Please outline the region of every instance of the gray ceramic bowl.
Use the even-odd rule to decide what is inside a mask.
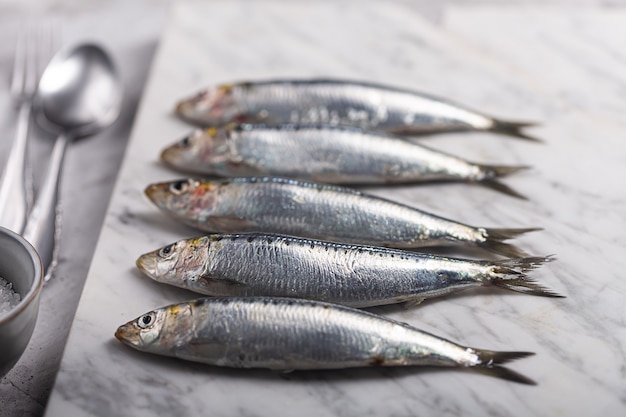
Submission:
[[[40,259],[34,248],[24,238],[9,230],[0,226],[0,277],[13,284],[13,289],[21,295],[21,300],[17,306],[8,312],[0,313],[0,378],[4,376],[16,363],[24,351],[31,337],[36,322],[39,306],[39,297],[43,282],[43,272]]]

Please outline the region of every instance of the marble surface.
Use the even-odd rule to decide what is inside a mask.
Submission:
[[[486,9],[475,12],[457,8],[442,17],[450,34],[431,25],[402,3],[350,2],[180,3],[173,9],[168,29],[160,44],[113,195],[46,413],[50,416],[83,415],[344,415],[619,415],[626,407],[624,353],[626,312],[623,302],[626,286],[619,273],[624,270],[625,193],[618,177],[626,153],[621,95],[625,57],[620,47],[626,34],[625,14],[590,9],[561,13],[541,9],[528,17],[517,10]],[[141,193],[147,183],[181,176],[158,164],[159,149],[189,131],[189,127],[171,116],[173,102],[203,86],[233,80],[289,76],[332,76],[382,81],[447,97],[500,117],[540,121],[542,125],[529,131],[546,141],[541,145],[489,134],[453,134],[421,139],[427,144],[477,161],[532,165],[533,170],[507,179],[507,183],[528,196],[528,201],[516,200],[479,186],[447,185],[365,188],[371,192],[472,224],[495,227],[542,226],[545,230],[517,240],[521,247],[534,254],[555,254],[559,259],[532,274],[541,282],[568,297],[560,300],[481,291],[426,302],[416,309],[388,308],[374,310],[464,344],[500,350],[531,350],[538,354],[510,366],[539,382],[534,388],[466,372],[411,369],[391,370],[376,369],[282,374],[263,371],[238,371],[205,366],[134,352],[112,338],[117,326],[155,307],[195,297],[192,293],[164,286],[142,277],[133,267],[137,255],[196,232],[160,214]]]
[[[109,48],[119,64],[127,89],[124,115],[114,128],[90,140],[79,142],[69,151],[62,194],[66,216],[58,277],[47,285],[42,295],[40,319],[26,354],[0,384],[0,416],[43,415],[97,239],[98,247],[46,415],[85,415],[344,415],[621,415],[626,409],[624,358],[626,309],[622,300],[626,292],[621,275],[623,267],[625,193],[618,183],[626,149],[623,145],[624,21],[623,0],[553,0],[560,8],[544,8],[545,1],[452,0],[448,1],[399,1],[397,5],[301,2],[295,4],[238,2],[180,6],[173,14],[154,65],[100,240],[98,234],[161,29],[165,24],[169,0],[121,0],[0,0],[0,79],[9,80],[14,34],[25,17],[42,16],[62,19],[65,43],[94,38]],[[371,192],[477,225],[509,227],[542,226],[546,230],[517,240],[524,249],[537,254],[555,253],[559,259],[533,275],[569,298],[558,301],[483,291],[429,302],[410,310],[388,308],[375,310],[463,343],[492,349],[529,349],[538,355],[510,366],[540,382],[538,387],[525,387],[469,373],[413,370],[360,370],[314,373],[276,374],[260,371],[236,372],[143,355],[125,348],[112,337],[116,326],[153,307],[192,297],[191,293],[163,287],[140,276],[133,268],[135,258],[142,252],[195,232],[160,215],[140,193],[148,182],[179,176],[157,164],[158,149],[189,129],[171,117],[172,101],[204,85],[229,80],[294,75],[344,76],[388,82],[446,96],[498,116],[542,121],[542,126],[531,131],[547,141],[541,146],[487,134],[450,135],[424,140],[429,145],[484,162],[531,164],[535,169],[506,181],[530,197],[524,203],[476,186],[366,188]],[[14,124],[8,92],[0,88],[0,134],[10,138]],[[51,146],[43,132],[36,132],[32,149],[36,167],[42,167]],[[515,3],[516,7],[476,7],[476,3]],[[442,11],[446,2],[473,6]],[[422,20],[422,16],[444,25],[444,31]],[[0,141],[0,156],[6,155],[8,141]]]
[[[542,212],[550,220],[549,233],[562,244],[558,246],[559,267],[554,271],[567,287],[568,301],[560,310],[561,320],[555,321],[556,330],[543,335],[543,342],[554,356],[560,358],[562,369],[554,370],[560,377],[546,393],[550,395],[545,410],[566,415],[623,415],[626,410],[626,329],[624,325],[626,317],[624,268],[626,191],[622,184],[624,173],[626,122],[626,102],[624,98],[626,83],[626,55],[622,47],[626,39],[626,10],[548,10],[476,8],[472,10],[458,7],[447,10],[443,26],[479,54],[504,63],[510,73],[515,73],[520,82],[532,88],[541,99],[544,114],[550,115],[546,136],[554,150],[545,155],[545,173],[552,190]],[[492,34],[506,32],[506,40]],[[536,414],[541,414],[541,408],[535,406]]]

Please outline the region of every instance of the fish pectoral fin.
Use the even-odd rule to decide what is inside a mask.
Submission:
[[[421,297],[417,297],[413,299],[411,299],[409,300],[404,302],[403,305],[404,308],[407,309],[413,308],[418,306],[426,299]]]
[[[305,355],[300,355],[296,353],[292,353],[292,354],[284,356],[282,362],[282,370],[286,372],[291,372],[295,370],[304,370],[323,369],[326,365],[325,363],[311,358],[309,358]]]
[[[229,157],[228,162],[229,165],[235,165],[235,166],[243,164],[244,160],[243,157],[240,156],[236,154],[234,154]]]
[[[219,281],[221,283],[228,286],[235,287],[233,286],[242,287],[247,287],[248,285],[234,279],[224,278],[220,278]]]
[[[235,287],[233,286],[242,287],[247,287],[247,285],[242,282],[232,278],[224,277],[218,277],[206,275],[201,276],[205,281],[209,282],[222,284],[226,286],[228,286]]]

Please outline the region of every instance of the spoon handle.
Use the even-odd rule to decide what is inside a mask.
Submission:
[[[21,234],[24,229],[29,206],[30,196],[27,178],[27,142],[31,110],[31,103],[25,100],[20,107],[16,132],[16,136],[11,148],[0,182],[0,226],[3,226],[19,234]]]
[[[45,280],[49,279],[56,263],[56,253],[59,230],[58,225],[60,220],[57,213],[60,178],[65,153],[69,138],[66,134],[61,134],[56,140],[42,187],[27,222],[23,237],[32,244],[39,254],[44,268]]]

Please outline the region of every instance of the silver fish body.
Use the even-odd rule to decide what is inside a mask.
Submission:
[[[375,366],[433,366],[459,368],[477,368],[484,373],[518,382],[532,384],[533,381],[499,365],[512,360],[532,355],[528,352],[497,352],[465,347],[402,323],[366,312],[329,304],[303,300],[272,298],[209,298],[176,304],[151,311],[118,328],[114,335],[125,344],[137,350],[225,367],[244,368],[264,368],[280,370],[334,369]]]
[[[351,128],[323,126],[296,126],[290,125],[274,126],[242,124],[196,131],[187,137],[164,150],[160,158],[167,164],[182,171],[227,177],[265,175],[280,176],[336,184],[367,184],[412,183],[443,181],[478,182],[516,196],[520,196],[496,179],[527,167],[500,166],[477,164],[387,134]]]
[[[553,296],[557,295],[535,283],[525,273],[551,259],[542,257],[525,258],[500,261],[478,261],[435,256],[406,251],[358,245],[351,245],[276,235],[256,234],[218,234],[182,240],[141,256],[136,262],[139,269],[154,280],[212,296],[263,296],[311,299],[357,307],[366,307],[404,302],[418,303],[425,299],[436,297],[474,287],[495,286],[534,295]]]
[[[176,107],[176,113],[185,120],[204,126],[213,126],[233,122],[276,124],[326,124],[334,126],[350,126],[399,134],[420,134],[453,131],[493,131],[533,140],[519,130],[532,124],[526,123],[507,122],[489,117],[438,97],[373,83],[325,79],[307,80],[280,80],[226,84],[204,90],[193,97],[180,101]]]
[[[349,243],[354,243],[397,248],[416,248],[428,246],[448,246],[471,245],[510,257],[526,256],[524,252],[503,241],[536,229],[498,229],[475,227],[437,216],[411,207],[342,187],[274,177],[253,177],[221,180],[191,179],[152,184],[146,188],[145,193],[160,209],[187,224],[207,232],[230,233],[249,232],[274,233]]]

